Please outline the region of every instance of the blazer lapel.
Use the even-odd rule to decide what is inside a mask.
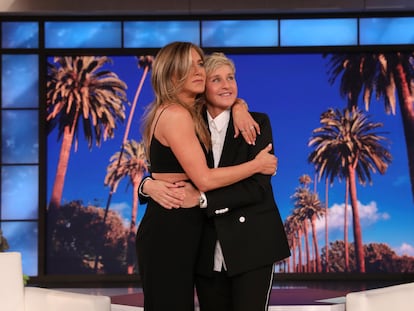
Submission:
[[[240,143],[240,139],[235,139],[234,136],[234,132],[233,119],[231,115],[230,118],[228,126],[221,156],[218,167],[219,166],[226,166],[233,165],[234,160],[234,156],[237,154],[238,146]]]
[[[209,168],[214,168],[214,159],[212,149],[210,148],[211,149],[207,150],[206,155],[207,164]],[[205,110],[205,107],[202,115],[205,122],[207,126],[207,128],[210,134],[211,134],[210,131],[208,121],[206,108]]]

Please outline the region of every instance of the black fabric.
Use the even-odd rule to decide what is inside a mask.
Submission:
[[[153,173],[185,173],[182,167],[173,153],[170,147],[163,145],[155,136],[155,130],[157,126],[159,120],[162,114],[169,106],[167,106],[160,112],[154,126],[153,134],[151,140],[150,147],[150,171]]]
[[[150,199],[144,216],[138,229],[136,243],[138,266],[145,298],[144,311],[194,311],[194,278],[196,261],[203,221],[203,216],[200,208],[178,209],[166,210]]]
[[[256,174],[250,177],[229,186],[206,192],[208,206],[205,211],[210,220],[205,224],[201,243],[199,261],[197,267],[197,273],[206,276],[211,275],[213,271],[215,246],[218,239],[220,242],[229,276],[233,276],[253,270],[266,265],[270,265],[289,256],[290,252],[283,224],[273,193],[271,181],[272,176]],[[263,148],[273,141],[270,120],[266,114],[251,112],[252,116],[260,126],[262,134],[257,137],[256,145],[248,145],[242,137],[234,138],[234,126],[231,118],[227,131],[219,166],[223,167],[243,163],[253,159]],[[225,211],[223,214],[217,211]]]
[[[182,167],[173,153],[170,147],[165,146],[161,144],[154,135],[151,140],[150,149],[150,167],[152,173],[185,173]]]
[[[260,268],[232,277],[228,276],[226,271],[216,272],[210,277],[199,276],[196,281],[198,298],[200,307],[200,311],[263,311],[268,310],[268,305],[272,281],[273,265]]]

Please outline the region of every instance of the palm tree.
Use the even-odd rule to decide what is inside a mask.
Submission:
[[[299,177],[299,183],[305,187],[309,187],[309,186],[312,181],[311,177],[309,175],[305,174],[304,174]]]
[[[154,57],[150,55],[137,57],[138,63],[138,68],[144,68],[144,71],[142,75],[134,97],[124,134],[120,152],[117,156],[118,161],[113,163],[112,162],[113,168],[111,169],[116,170],[121,164],[121,159],[123,159],[123,154],[128,144],[128,138],[137,103],[144,83],[147,75],[151,68],[153,63]],[[113,183],[109,183],[110,187],[110,191],[108,197],[105,209],[103,221],[105,222],[108,214],[111,200],[113,194],[117,190],[113,188],[117,185]],[[135,233],[136,219],[136,213],[135,215],[135,219],[131,219],[131,226],[133,222],[134,224],[130,231],[129,242],[132,245],[135,238],[134,231]],[[127,260],[130,264],[128,264],[128,272],[132,273],[132,257],[131,253],[132,251],[132,247],[129,247],[128,257]],[[98,261],[98,255],[95,262],[95,268],[97,267]],[[143,173],[138,181],[138,185],[143,177]],[[136,199],[136,210],[138,205],[138,196]],[[148,169],[145,163],[145,171],[149,170]],[[135,201],[133,203],[133,212],[134,208]],[[134,212],[131,217],[134,218]],[[138,194],[135,191],[134,194]],[[142,154],[145,156],[145,153]]]
[[[322,266],[319,254],[319,248],[316,231],[316,222],[319,217],[324,214],[324,210],[322,208],[322,204],[319,198],[319,196],[316,192],[312,192],[307,196],[306,210],[307,216],[310,221],[311,225],[312,236],[313,246],[315,253],[316,267],[315,272],[322,272]]]
[[[306,259],[305,272],[310,273],[308,272],[311,272],[310,264],[311,266],[310,255],[309,236],[308,227],[307,223],[308,221],[305,210],[305,207],[298,207],[294,209],[293,213],[294,215],[298,220],[301,224],[301,227],[303,231],[303,235],[305,244],[305,253]],[[301,206],[299,202],[298,206]]]
[[[328,230],[328,194],[329,186],[333,185],[335,178],[342,179],[343,174],[341,174],[341,163],[333,161],[328,161],[333,155],[329,154],[336,151],[328,148],[322,148],[317,152],[312,152],[308,157],[308,162],[314,164],[317,174],[319,182],[324,176],[325,180],[325,244],[325,251],[327,255],[329,251]],[[321,122],[326,119],[333,118],[335,113],[333,109],[328,109],[327,111],[321,114],[320,121]],[[326,256],[326,273],[329,269],[329,256]],[[311,146],[312,141],[311,139],[307,146]]]
[[[302,224],[300,220],[297,216],[292,214],[292,215],[288,216],[286,222],[287,220],[288,227],[291,229],[288,231],[292,232],[293,240],[295,243],[291,246],[293,246],[292,252],[293,256],[293,268],[295,272],[302,272],[302,245],[301,241],[302,235]],[[297,257],[298,261],[297,265],[295,261],[296,259],[295,250],[297,248],[298,252]]]
[[[404,130],[411,184],[412,193],[414,197],[414,103],[412,99],[414,90],[413,86],[414,78],[414,52],[394,52],[392,53],[368,53],[346,54],[332,54],[329,61],[330,69],[330,76],[329,81],[333,84],[337,78],[341,75],[340,94],[348,99],[348,107],[354,107],[358,106],[358,99],[361,94],[365,105],[365,110],[369,109],[371,98],[375,95],[376,99],[383,98],[385,111],[388,114],[396,114],[396,94],[397,96]]]
[[[82,129],[90,150],[94,141],[99,148],[102,139],[113,138],[117,123],[125,120],[126,84],[114,73],[107,70],[100,70],[102,66],[110,62],[108,57],[79,56],[75,57],[54,57],[54,64],[50,64],[47,79],[47,101],[46,99],[48,128],[49,132],[58,126],[58,136],[62,141],[56,175],[49,205],[50,209],[56,209],[60,206],[71,147],[75,142],[75,151],[77,150],[78,138]]]
[[[133,140],[126,142],[124,147],[124,151],[115,153],[110,159],[110,163],[107,168],[107,172],[104,183],[106,186],[110,186],[111,192],[115,193],[120,181],[125,177],[129,177],[129,182],[132,186],[133,201],[132,208],[131,219],[127,249],[127,259],[128,273],[132,275],[133,269],[133,262],[134,242],[136,230],[136,222],[138,210],[138,188],[144,174],[148,169],[143,142],[139,143]]]
[[[371,123],[366,115],[356,108],[351,111],[347,108],[341,112],[339,109],[334,110],[330,109],[322,114],[320,121],[322,126],[314,130],[308,145],[315,148],[311,153],[309,157],[310,162],[314,163],[316,171],[321,175],[324,174],[333,178],[335,173],[338,178],[346,177],[349,178],[349,188],[351,204],[353,216],[353,224],[354,238],[357,267],[358,271],[365,272],[364,251],[362,241],[362,235],[358,208],[356,179],[358,178],[359,183],[365,185],[367,182],[372,183],[371,174],[379,171],[382,175],[386,172],[388,165],[391,161],[391,155],[387,148],[381,144],[386,139],[374,130],[382,127],[382,123]]]
[[[140,94],[147,75],[152,66],[154,58],[153,56],[148,55],[144,56],[137,57],[138,61],[138,68],[144,68],[144,71],[142,75],[134,97],[134,98],[128,118],[127,124],[125,130],[121,147],[120,155],[118,157],[119,160],[122,159],[122,153],[123,153],[128,140],[129,133],[138,99]],[[104,222],[109,211],[110,203],[114,192],[111,188],[107,201],[104,216]],[[120,165],[119,161],[117,165]]]
[[[299,236],[298,234],[299,224],[293,215],[289,215],[286,219],[284,225],[286,233],[288,238],[289,244],[292,254],[291,259],[292,257],[292,266],[291,270],[292,272],[296,272],[298,271],[298,267],[296,263],[297,254],[296,253],[296,249],[298,248],[299,240],[298,242]]]
[[[321,262],[319,254],[319,249],[316,232],[316,221],[322,213],[322,204],[317,193],[310,190],[309,185],[311,182],[310,176],[305,174],[300,177],[299,181],[302,186],[298,188],[293,196],[295,200],[295,212],[301,215],[300,217],[303,219],[303,227],[305,232],[305,236],[308,236],[307,222],[309,221],[311,225],[313,248],[315,254],[316,270],[314,267],[313,271],[321,272],[322,270]],[[309,255],[308,255],[307,267],[309,273],[311,270]],[[307,252],[309,251],[309,247],[307,242]]]
[[[332,148],[319,148],[318,153],[316,150],[310,153],[308,157],[308,162],[315,164],[315,169],[318,173],[318,180],[321,180],[324,175],[325,179],[325,195],[326,199],[325,204],[325,246],[325,253],[329,254],[328,231],[328,195],[329,185],[333,185],[335,178],[336,178],[341,182],[344,178],[346,181],[346,185],[348,185],[348,180],[341,161],[329,161],[330,158],[336,156],[336,150]],[[345,258],[345,262],[349,263],[348,248],[348,237],[347,212],[348,186],[346,186],[345,197],[344,227]],[[335,112],[333,109],[329,109],[321,114],[320,121],[322,123],[332,118],[335,118]],[[326,256],[326,273],[329,269],[329,256]],[[312,138],[307,145],[310,146],[313,144]]]
[[[299,177],[299,182],[301,186],[297,188],[293,196],[295,209],[292,213],[301,221],[304,235],[305,245],[305,252],[307,261],[306,266],[307,272],[311,272],[310,265],[310,256],[309,241],[308,226],[307,222],[308,220],[306,210],[307,206],[306,205],[307,203],[306,198],[309,193],[309,185],[312,181],[309,175],[305,174]]]
[[[293,227],[292,225],[291,218],[293,216],[288,216],[285,221],[284,223],[284,227],[288,241],[292,254],[291,259],[292,257],[292,265],[289,264],[289,258],[285,259],[288,261],[288,271],[291,272],[295,272],[296,262],[296,232]]]
[[[292,213],[294,218],[297,222],[299,224],[298,229],[298,234],[300,238],[303,234],[305,244],[306,266],[306,272],[310,272],[310,257],[309,238],[306,213],[305,210],[306,209],[305,204],[305,199],[304,199],[307,194],[307,189],[304,187],[297,187],[294,194],[292,196],[294,203],[295,208]],[[301,266],[302,269],[302,265]]]

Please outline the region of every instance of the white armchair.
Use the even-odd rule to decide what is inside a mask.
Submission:
[[[102,311],[111,311],[111,306],[110,297],[106,296],[90,295],[77,293],[73,293],[43,288],[24,286],[23,281],[21,254],[17,252],[0,252],[0,310],[9,311]]]
[[[405,311],[413,309],[414,295],[414,283],[408,283],[399,285],[389,286],[381,288],[349,293],[346,296],[346,311]]]

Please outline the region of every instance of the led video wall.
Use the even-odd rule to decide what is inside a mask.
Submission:
[[[150,82],[151,68],[145,62],[145,56],[154,55],[159,47],[174,40],[194,41],[208,52],[222,50],[235,62],[240,97],[246,100],[251,110],[268,113],[272,123],[275,151],[279,159],[278,174],[272,178],[274,192],[291,245],[292,257],[275,265],[275,272],[284,274],[359,273],[401,274],[414,272],[414,219],[413,178],[409,168],[414,166],[409,151],[414,148],[414,123],[410,84],[414,81],[412,36],[397,30],[413,22],[413,18],[391,19],[379,26],[377,19],[327,18],[323,19],[266,19],[258,21],[201,21],[203,40],[199,38],[199,21],[164,22],[133,21],[89,22],[92,29],[79,22],[44,21],[45,39],[38,47],[38,34],[21,38],[21,43],[11,40],[23,31],[13,23],[2,23],[2,43],[7,49],[2,52],[2,165],[0,226],[11,250],[23,251],[25,273],[37,276],[39,264],[46,275],[124,275],[137,273],[133,236],[146,207],[137,201],[135,173],[146,174],[141,145],[140,118],[145,107],[153,98]],[[79,98],[63,98],[74,80],[86,74],[95,78],[96,86],[105,88],[104,78],[112,78],[116,87],[108,98],[98,97],[87,103]],[[351,155],[340,150],[353,143],[353,170],[348,166]],[[302,190],[312,200],[306,204],[296,198]],[[46,259],[38,263],[39,246]],[[21,27],[37,27],[39,22],[32,22]],[[254,35],[260,25],[265,35]],[[4,31],[11,26],[15,36]],[[115,174],[123,165],[130,168]],[[16,50],[16,44],[21,45],[23,50]],[[98,112],[102,103],[106,108]]]

